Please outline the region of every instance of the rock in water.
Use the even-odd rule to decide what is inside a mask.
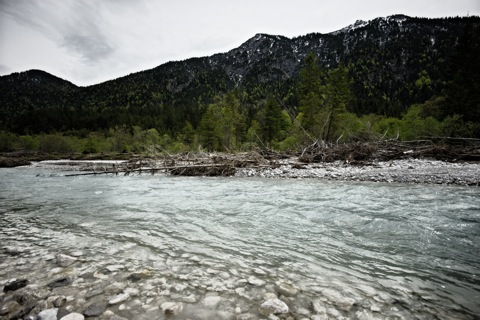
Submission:
[[[99,301],[97,301],[87,306],[87,307],[83,313],[84,316],[87,317],[99,316],[104,313],[107,308],[107,304],[103,302]]]
[[[73,280],[67,277],[63,277],[49,283],[47,286],[52,289],[57,287],[61,287],[70,285],[73,281]]]
[[[56,298],[53,302],[54,307],[60,308],[61,307],[65,304],[67,300],[65,296],[60,296]]]
[[[109,304],[112,305],[117,304],[126,300],[129,298],[129,294],[127,293],[120,293],[113,297],[109,300]]]
[[[296,295],[298,291],[293,285],[283,282],[278,285],[278,291],[280,295],[283,295],[287,297],[292,297]]]
[[[24,287],[28,284],[28,280],[26,279],[12,279],[6,283],[4,287],[3,292],[12,291],[14,291],[20,288]]]
[[[62,320],[83,320],[85,319],[83,315],[78,313],[71,313],[59,319]]]
[[[161,305],[161,309],[165,311],[163,312],[168,315],[175,315],[179,314],[182,310],[183,309],[183,305],[178,303],[172,302],[166,302]]]
[[[74,257],[62,254],[58,254],[56,257],[57,261],[57,264],[62,267],[66,267],[74,263],[74,262],[78,260]]]
[[[38,320],[57,320],[57,316],[58,310],[57,308],[52,308],[54,309],[49,309],[41,311],[38,315]]]
[[[285,314],[289,312],[289,309],[287,305],[282,301],[278,299],[271,299],[266,301],[260,306],[259,311],[262,315],[267,316],[271,314],[275,314],[276,315],[281,314]]]
[[[0,306],[0,316],[11,314],[13,314],[20,310],[21,309],[21,305],[18,302],[14,301],[9,301]]]

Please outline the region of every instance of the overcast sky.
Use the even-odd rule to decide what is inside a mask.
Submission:
[[[240,45],[258,32],[293,37],[313,32],[327,33],[335,31],[351,24],[358,20],[368,20],[400,13],[420,17],[436,17],[480,15],[480,0],[369,0],[365,1],[353,0],[324,1],[320,0],[239,0],[235,1],[225,0],[0,0],[0,75],[32,69],[41,69],[81,86],[91,85],[139,71],[152,68],[169,61],[210,55],[228,51]]]

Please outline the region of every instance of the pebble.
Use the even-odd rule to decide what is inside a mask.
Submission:
[[[114,305],[125,301],[129,298],[129,294],[127,293],[121,293],[111,298],[108,302],[110,305]]]
[[[99,316],[103,314],[107,309],[107,304],[103,302],[99,301],[96,301],[89,305],[87,307],[83,313],[84,316],[87,317]]]
[[[74,257],[63,254],[59,254],[56,256],[57,262],[57,264],[62,267],[66,267],[71,265],[77,261],[78,260]]]
[[[263,315],[267,316],[271,314],[277,315],[280,314],[285,314],[289,312],[289,309],[287,305],[282,300],[278,299],[271,299],[264,302],[260,305],[259,312]]]
[[[256,286],[263,286],[267,283],[266,282],[253,276],[250,276],[248,279],[248,283]]]
[[[59,319],[61,320],[84,320],[85,318],[82,314],[76,313],[71,313],[67,315]]]
[[[282,295],[288,297],[292,297],[296,295],[298,291],[293,285],[283,282],[279,284],[277,289],[280,295]]]
[[[26,279],[10,279],[5,285],[3,289],[3,292],[14,291],[26,286],[27,285],[29,281]]]
[[[167,316],[168,315],[178,315],[183,309],[183,305],[179,303],[173,302],[166,302],[162,304],[161,303],[161,308]]]
[[[52,309],[48,309],[41,311],[38,315],[38,320],[57,320],[57,318],[58,308],[54,308]]]

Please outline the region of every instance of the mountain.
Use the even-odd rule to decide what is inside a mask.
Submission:
[[[206,107],[217,96],[235,89],[244,92],[242,102],[253,114],[259,103],[270,94],[274,94],[284,101],[287,107],[294,110],[298,102],[295,98],[295,88],[303,60],[311,51],[324,71],[337,67],[340,63],[347,66],[352,80],[352,88],[355,100],[349,110],[358,114],[374,113],[391,116],[399,116],[412,104],[421,103],[441,93],[448,76],[449,60],[455,52],[455,46],[467,27],[480,25],[480,17],[429,19],[395,15],[368,21],[359,21],[340,30],[327,34],[313,33],[291,39],[277,35],[258,34],[231,51],[210,56],[166,63],[155,68],[87,87],[80,87],[42,71],[32,70],[0,77],[0,129],[19,133],[58,130],[81,129],[97,130],[125,124],[156,128],[160,131],[178,132],[188,119],[196,128]]]

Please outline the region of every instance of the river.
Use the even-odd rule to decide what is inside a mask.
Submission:
[[[11,278],[26,278],[33,289],[40,290],[59,277],[67,275],[73,281],[70,285],[52,289],[44,295],[66,295],[68,310],[81,313],[91,301],[108,301],[113,296],[124,293],[124,300],[106,305],[109,312],[130,319],[163,319],[162,304],[173,301],[184,308],[174,319],[235,319],[262,318],[258,307],[267,300],[278,297],[288,305],[291,319],[477,319],[480,312],[480,188],[473,187],[370,183],[290,179],[172,177],[159,175],[112,176],[108,175],[65,177],[62,171],[22,167],[0,170],[0,284]],[[59,255],[73,260],[68,263],[59,262]]]

